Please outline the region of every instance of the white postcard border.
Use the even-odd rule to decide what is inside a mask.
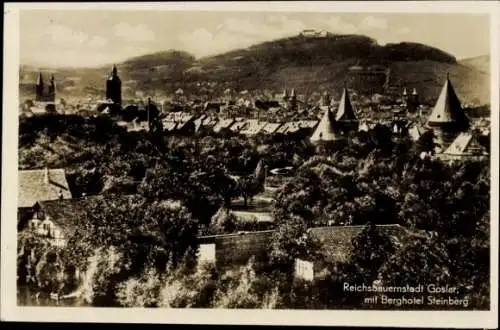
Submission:
[[[498,228],[499,108],[499,32],[500,28],[497,3],[481,1],[444,1],[438,2],[273,2],[266,3],[260,2],[238,3],[234,2],[188,3],[6,3],[4,11],[4,59],[2,175],[1,270],[1,289],[0,311],[2,320],[17,321],[61,322],[157,323],[186,324],[235,324],[288,325],[394,326],[417,327],[494,328],[498,326]],[[352,12],[464,13],[491,14],[491,167],[492,171],[491,198],[491,310],[454,312],[432,311],[347,311],[333,310],[329,311],[277,310],[168,309],[111,308],[47,307],[18,307],[16,296],[16,263],[17,239],[16,217],[17,207],[18,104],[19,56],[19,11],[27,9],[111,10],[153,10],[253,11]]]

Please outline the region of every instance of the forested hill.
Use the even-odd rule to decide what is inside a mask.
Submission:
[[[124,95],[134,96],[135,90],[160,96],[171,93],[180,87],[189,92],[217,95],[227,88],[242,90],[266,90],[275,92],[284,88],[294,88],[300,93],[307,94],[314,90],[327,90],[336,91],[348,80],[353,67],[361,67],[367,70],[391,70],[390,84],[396,87],[408,86],[417,88],[423,96],[432,99],[436,98],[448,71],[460,95],[467,100],[477,99],[482,102],[488,102],[489,98],[488,84],[489,74],[474,67],[460,64],[454,56],[432,47],[416,43],[404,43],[380,45],[373,38],[357,35],[329,35],[322,37],[308,37],[296,36],[267,42],[213,56],[197,59],[189,53],[173,50],[136,57],[118,64],[120,75],[124,83]],[[48,72],[55,72],[58,83],[59,95],[102,95],[104,91],[104,78],[111,68],[107,66],[98,68],[42,70]],[[29,95],[33,93],[33,86],[38,68],[22,66],[20,74],[21,95]]]

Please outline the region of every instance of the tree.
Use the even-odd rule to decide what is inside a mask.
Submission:
[[[276,230],[273,234],[270,246],[269,254],[271,263],[284,272],[292,273],[292,268],[295,262],[296,258],[313,258],[317,255],[320,245],[309,233],[306,221],[298,216],[294,216],[284,219],[280,219]]]
[[[433,130],[429,130],[425,132],[424,132],[417,142],[416,147],[417,151],[419,154],[423,152],[427,153],[434,154],[437,144],[435,142],[435,137],[434,132]]]
[[[170,260],[175,265],[181,261],[186,254],[192,254],[196,252],[197,222],[191,217],[186,208],[176,201],[148,202],[138,197],[128,196],[123,198],[99,199],[90,205],[86,217],[78,224],[79,228],[69,240],[68,247],[65,251],[67,263],[76,263],[83,269],[87,268],[87,261],[97,248],[116,248],[119,253],[123,253],[125,260],[132,260],[133,264],[128,269],[129,274],[137,274],[141,272],[146,264],[152,264],[161,271]]]
[[[263,190],[263,185],[252,175],[248,175],[250,176],[245,176],[240,178],[238,181],[238,188],[239,194],[243,197],[244,201],[244,206],[247,207],[248,205],[248,199],[251,199],[257,194]]]

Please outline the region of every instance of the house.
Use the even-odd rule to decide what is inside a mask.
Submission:
[[[247,122],[243,120],[237,120],[228,128],[234,133],[238,133],[246,127],[248,126]]]
[[[47,167],[43,169],[29,170],[20,170],[18,180],[19,185],[18,192],[18,225],[22,225],[26,218],[30,216],[32,207],[39,201],[57,200],[64,199],[71,199],[72,195],[66,178],[64,169],[48,169]]]
[[[266,123],[266,125],[262,128],[262,132],[266,134],[272,134],[276,132],[281,125],[280,123]]]
[[[168,113],[166,117],[162,121],[164,131],[170,132],[174,131],[184,133],[194,133],[196,128],[195,120],[194,116],[186,112],[179,111],[177,112],[172,112]]]
[[[32,230],[37,234],[50,240],[51,244],[56,246],[63,247],[67,244],[68,239],[71,238],[78,229],[78,225],[86,217],[88,213],[93,211],[93,206],[97,201],[107,198],[101,195],[71,199],[39,201],[34,204],[32,208],[32,215],[19,230]],[[135,195],[125,195],[118,197],[113,197],[113,201],[118,199],[123,200],[133,199]]]
[[[260,133],[267,123],[263,121],[261,121],[254,119],[248,119],[250,120],[246,120],[246,122],[247,126],[239,132],[242,134],[248,136],[252,136],[257,134]]]
[[[227,129],[232,126],[235,121],[234,119],[224,119],[217,122],[213,129],[214,132],[217,133],[221,132],[223,130]]]

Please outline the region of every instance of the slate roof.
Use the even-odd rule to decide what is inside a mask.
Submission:
[[[411,138],[415,141],[419,140],[421,136],[426,132],[425,128],[419,125],[415,125],[411,127],[408,132]]]
[[[234,119],[223,119],[216,123],[216,124],[213,129],[216,133],[221,131],[221,130],[229,127],[234,123]]]
[[[266,123],[266,124],[262,129],[263,132],[269,134],[275,133],[281,125],[280,123]]]
[[[335,121],[357,121],[357,117],[355,113],[351,102],[349,96],[348,92],[346,88],[345,89],[344,87],[342,96],[339,105],[338,109],[335,115]]]
[[[266,125],[267,123],[263,121],[261,121],[254,119],[250,119],[246,121],[247,126],[242,130],[240,132],[241,134],[248,135],[255,135],[259,133]]]
[[[36,170],[20,170],[18,178],[19,187],[18,194],[18,207],[21,208],[32,207],[37,201],[58,200],[62,196],[63,199],[68,199],[72,198],[66,178],[64,169],[48,169],[47,171],[44,169],[38,169]],[[46,176],[48,173],[48,180],[46,180]]]
[[[457,137],[452,143],[443,153],[447,155],[458,156],[476,156],[487,155],[487,149],[481,145],[477,140],[473,134],[469,133],[460,133]]]
[[[321,141],[333,141],[338,139],[341,137],[334,131],[334,122],[333,115],[329,109],[327,109],[324,114],[316,129],[310,138],[310,141],[314,143]]]
[[[236,122],[230,126],[230,130],[234,132],[239,132],[245,128],[248,124],[244,121],[238,121]]]
[[[283,123],[276,131],[276,133],[284,134],[293,133],[294,133],[304,128],[312,128],[318,124],[318,121],[314,120],[304,120],[302,121],[295,121]]]
[[[448,123],[452,123],[458,126],[465,128],[469,127],[469,120],[465,114],[462,108],[461,104],[450,80],[447,78],[444,84],[438,99],[432,112],[428,120],[428,124],[433,125],[443,124]]]

